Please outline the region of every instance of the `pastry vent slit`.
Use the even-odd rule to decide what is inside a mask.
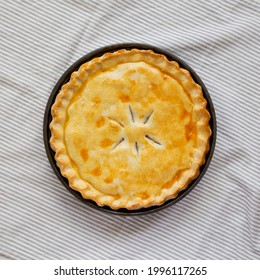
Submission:
[[[139,156],[139,146],[137,142],[135,142],[135,147],[138,158]]]
[[[125,139],[123,138],[121,138],[115,145],[113,148],[113,150],[119,146],[122,142],[124,142]]]
[[[124,128],[124,127],[123,123],[114,118],[110,117],[107,117],[108,120],[112,122],[110,123],[112,123],[123,128]]]
[[[149,120],[154,112],[153,110],[146,118],[144,121],[144,124],[146,124]]]
[[[158,145],[162,145],[158,140],[154,138],[149,135],[145,135],[145,138],[148,139]]]
[[[129,109],[131,116],[131,118],[134,124],[135,121],[134,114],[132,109],[130,105],[129,104]]]

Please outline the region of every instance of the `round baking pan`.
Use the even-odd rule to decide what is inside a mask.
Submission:
[[[43,133],[45,148],[50,164],[58,178],[67,189],[70,192],[84,203],[89,206],[107,213],[125,215],[139,215],[152,213],[170,206],[176,203],[185,197],[198,183],[206,172],[212,158],[215,146],[216,138],[216,132],[217,128],[216,123],[216,117],[213,104],[209,94],[204,84],[194,70],[185,62],[174,54],[157,47],[145,44],[135,43],[125,43],[121,44],[118,44],[106,46],[93,51],[82,57],[69,67],[59,80],[53,89],[48,101],[45,112],[43,128]],[[204,97],[207,101],[207,109],[211,115],[210,124],[212,132],[210,140],[210,148],[206,156],[205,164],[200,167],[200,174],[196,179],[191,182],[187,188],[180,192],[176,198],[166,201],[163,205],[149,207],[136,210],[130,210],[124,209],[114,210],[107,206],[101,207],[91,200],[87,200],[82,197],[80,193],[70,188],[68,181],[65,177],[62,176],[54,158],[55,153],[51,148],[49,142],[51,135],[49,125],[52,119],[51,112],[51,107],[63,84],[67,83],[70,79],[72,72],[77,71],[80,66],[84,63],[102,55],[107,52],[113,52],[122,49],[131,49],[134,48],[148,50],[152,50],[157,53],[165,55],[169,60],[178,62],[181,67],[188,70],[196,83],[202,87]]]

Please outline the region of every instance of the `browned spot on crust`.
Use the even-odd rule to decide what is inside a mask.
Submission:
[[[151,196],[146,192],[142,192],[144,193],[138,193],[136,196],[141,198],[144,199],[144,200],[149,198]]]
[[[162,185],[162,189],[163,188],[169,189],[172,186],[174,182],[178,181],[184,172],[190,168],[183,168],[185,169],[178,170],[174,176],[171,178],[173,179],[171,179]]]
[[[107,138],[104,139],[100,142],[100,146],[104,148],[111,146],[114,142],[111,140]]]
[[[88,150],[84,148],[82,150],[81,148],[80,154],[83,160],[86,161],[87,161],[89,157],[88,152]]]
[[[184,120],[184,119],[189,117],[190,115],[190,113],[188,111],[184,110],[180,117],[180,120]]]
[[[119,99],[124,103],[129,102],[130,101],[130,97],[127,95],[122,93],[122,94],[119,95]]]
[[[82,141],[80,137],[75,136],[73,139],[73,144],[77,147],[81,145],[82,143]]]
[[[168,189],[172,186],[175,181],[175,177],[173,177],[173,178],[162,185],[162,188],[164,188]]]
[[[157,85],[153,83],[151,83],[151,86],[152,90],[157,90]]]
[[[97,167],[91,171],[89,172],[93,175],[96,176],[100,176],[102,172],[100,168],[98,167]]]
[[[93,98],[92,97],[92,102],[94,102],[96,104],[100,103],[101,101],[100,97],[96,96]]]
[[[168,77],[165,75],[163,75],[163,80],[166,80]]]
[[[158,85],[154,83],[151,83],[151,89],[153,94],[156,98],[157,99],[163,100],[167,100],[168,96],[167,98],[167,95],[163,94],[163,91],[161,91]]]
[[[113,181],[113,178],[112,177],[108,177],[104,179],[104,182],[109,184],[110,183],[114,182]]]
[[[103,126],[105,122],[105,119],[102,115],[96,122],[96,126],[98,127],[102,127]]]
[[[115,200],[122,198],[121,197],[121,195],[119,194],[115,194],[113,195],[112,195]]]
[[[189,121],[191,122],[185,126],[185,136],[187,140],[188,141],[189,141],[195,137],[196,137],[197,134],[196,127],[193,122]]]
[[[142,67],[138,69],[138,73],[139,73],[143,74],[147,71]]]

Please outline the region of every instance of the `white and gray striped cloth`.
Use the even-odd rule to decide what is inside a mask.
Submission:
[[[0,193],[0,256],[13,259],[260,259],[260,87],[260,2],[254,1],[132,1],[0,1]],[[108,215],[86,206],[70,194],[61,184],[51,169],[44,150],[42,132],[44,111],[49,96],[56,82],[64,71],[77,59],[97,48],[111,43],[138,42],[151,44],[165,49],[183,58],[199,75],[206,85],[215,105],[218,123],[218,137],[214,158],[205,176],[196,188],[180,202],[164,210],[145,216],[124,217]]]

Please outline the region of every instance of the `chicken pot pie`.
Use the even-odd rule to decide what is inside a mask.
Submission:
[[[199,174],[200,167],[204,164],[206,154],[209,149],[209,140],[211,133],[209,123],[210,115],[206,108],[206,103],[200,86],[194,82],[190,74],[187,70],[180,68],[177,62],[169,61],[165,56],[149,50],[141,50],[137,49],[123,50],[105,54],[81,65],[78,71],[73,73],[69,82],[62,87],[52,107],[52,120],[50,125],[51,135],[50,144],[55,153],[55,159],[62,175],[68,179],[71,188],[81,193],[82,197],[94,201],[100,206],[108,206],[113,209],[125,208],[129,210],[139,209],[162,204],[167,200],[177,197],[179,192],[187,187]]]

